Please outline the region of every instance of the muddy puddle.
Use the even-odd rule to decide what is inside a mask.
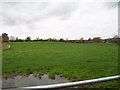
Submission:
[[[69,81],[64,78],[60,77],[60,75],[55,75],[55,79],[50,79],[48,75],[48,74],[43,75],[40,80],[39,78],[33,76],[33,74],[30,75],[28,77],[24,76],[17,76],[13,78],[8,78],[7,80],[3,79],[2,84],[2,88],[5,88],[3,89],[8,88],[20,87],[31,86],[37,86],[40,85],[38,86],[43,85],[55,84],[68,82]]]

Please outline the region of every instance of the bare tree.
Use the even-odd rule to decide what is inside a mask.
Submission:
[[[92,39],[90,37],[87,41],[88,43],[92,43]]]
[[[80,41],[80,43],[84,43],[86,41],[82,38],[78,41]]]
[[[29,36],[30,37],[26,37],[25,41],[31,41],[31,37]]]
[[[37,37],[36,40],[39,41],[39,37]]]
[[[64,42],[64,39],[60,38],[59,42],[60,40],[60,42]]]

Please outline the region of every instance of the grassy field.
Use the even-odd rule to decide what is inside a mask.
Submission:
[[[95,44],[81,44],[71,43],[53,42],[15,42],[11,43],[11,49],[10,49],[3,51],[3,77],[14,76],[12,75],[23,74],[27,74],[34,73],[34,75],[39,77],[43,74],[48,73],[50,78],[54,78],[55,73],[56,74],[59,74],[64,77],[71,81],[75,81],[82,80],[97,78],[108,76],[117,75],[118,73],[118,46],[115,44],[101,44],[103,43]],[[111,82],[103,84],[98,84],[94,86],[96,87],[96,86],[100,87],[102,85],[102,86],[111,87],[115,87],[117,86],[117,82],[115,81],[113,81]]]

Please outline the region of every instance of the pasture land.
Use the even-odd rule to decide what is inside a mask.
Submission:
[[[72,43],[54,42],[12,42],[11,44],[11,48],[7,50],[3,51],[2,55],[3,60],[2,62],[3,66],[2,70],[3,74],[3,77],[9,77],[20,74],[25,75],[31,74],[32,73],[36,76],[40,77],[42,75],[46,73],[48,73],[50,78],[54,78],[55,73],[56,74],[60,74],[61,76],[66,78],[71,81],[85,80],[90,79],[98,78],[108,76],[117,75],[118,73],[118,46],[115,44],[94,43],[90,44],[80,44]],[[104,87],[102,86],[109,87],[117,87],[117,82],[115,81],[111,81],[113,82],[110,82],[102,84],[92,85],[95,87]]]

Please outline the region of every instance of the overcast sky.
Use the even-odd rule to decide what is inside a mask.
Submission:
[[[52,0],[46,0],[43,2],[8,2],[0,3],[0,33],[7,33],[10,35],[8,36],[13,36],[21,38],[26,38],[24,37],[30,36],[33,38],[39,37],[40,38],[62,38],[67,39],[65,38],[72,39],[79,39],[83,37],[85,39],[89,38],[98,37],[107,38],[112,37],[117,34],[118,34],[118,3],[116,2],[103,2],[105,1],[99,2],[95,2],[97,0],[92,0],[93,2],[88,2],[76,1],[70,0],[66,2],[64,1],[60,2],[60,0],[56,0],[58,1],[56,2]]]

